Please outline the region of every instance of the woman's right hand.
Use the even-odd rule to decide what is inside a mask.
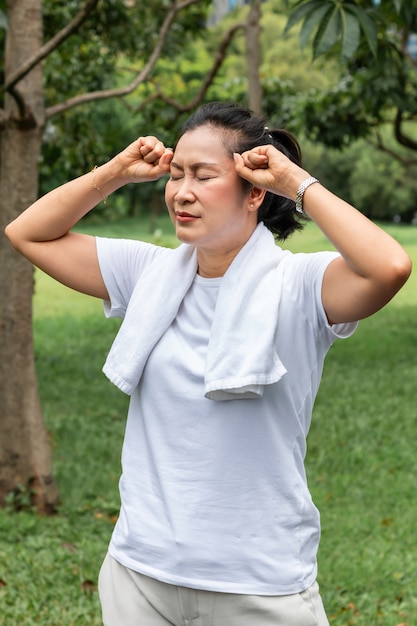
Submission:
[[[148,136],[144,137],[140,137],[115,157],[115,160],[120,167],[122,176],[130,182],[144,182],[157,180],[168,173],[173,156],[173,148],[167,148],[156,136]]]

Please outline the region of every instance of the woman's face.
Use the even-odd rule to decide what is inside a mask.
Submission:
[[[180,241],[193,244],[202,250],[221,253],[228,252],[243,245],[250,236],[256,226],[256,213],[249,205],[249,194],[243,191],[242,181],[236,172],[233,159],[227,151],[222,141],[220,132],[209,126],[204,126],[185,133],[178,142],[170,168],[171,176],[166,186],[165,197],[170,216],[176,229],[176,235]]]

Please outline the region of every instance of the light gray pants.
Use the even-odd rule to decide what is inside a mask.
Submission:
[[[164,583],[138,573],[124,567],[107,554],[101,569],[99,579],[99,591],[102,608],[104,626],[330,626],[324,611],[317,583],[301,593],[284,596],[266,596],[244,595],[197,590]]]

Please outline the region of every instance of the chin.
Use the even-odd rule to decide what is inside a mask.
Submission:
[[[183,233],[180,233],[176,232],[176,238],[182,243],[190,243],[192,242],[190,237],[187,237],[187,235]]]
[[[186,230],[180,228],[176,228],[176,236],[178,240],[182,243],[186,243],[190,244],[195,243],[195,238],[191,233],[186,231]]]

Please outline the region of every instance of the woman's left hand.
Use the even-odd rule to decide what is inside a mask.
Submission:
[[[241,154],[235,153],[234,155],[235,167],[238,175],[247,180],[255,186],[260,187],[276,194],[295,200],[298,187],[303,180],[310,175],[308,173],[271,145],[262,145]]]

